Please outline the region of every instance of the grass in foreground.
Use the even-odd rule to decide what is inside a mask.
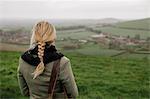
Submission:
[[[99,56],[92,56],[84,55],[73,53],[65,53],[66,56],[71,59],[72,66],[76,79],[79,90],[80,95],[77,99],[146,99],[150,98],[150,89],[149,85],[150,85],[149,81],[150,73],[149,64],[147,59],[133,58],[127,59],[129,58],[114,58]],[[16,72],[18,64],[18,59],[21,53],[19,52],[1,52],[0,55],[1,58],[0,65],[1,66],[0,71],[1,75],[0,76],[1,80],[0,81],[0,93],[1,99],[23,99],[25,98],[20,95],[20,93],[17,81]]]

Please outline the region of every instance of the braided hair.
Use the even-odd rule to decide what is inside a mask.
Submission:
[[[56,32],[55,27],[51,24],[47,23],[49,22],[42,21],[38,23],[37,23],[33,29],[33,33],[31,39],[31,45],[33,44],[37,44],[38,46],[38,56],[40,60],[40,62],[33,73],[32,74],[34,75],[33,79],[34,79],[38,76],[43,73],[45,67],[43,61],[44,51],[46,43],[47,42],[49,42],[49,44],[54,44],[54,42],[56,38]]]

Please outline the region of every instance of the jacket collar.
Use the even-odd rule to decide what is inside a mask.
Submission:
[[[59,59],[64,56],[62,53],[58,53],[57,50],[54,45],[50,45],[46,43],[44,51],[43,61],[45,65],[46,64],[48,63],[56,60]],[[24,52],[21,56],[22,59],[29,64],[33,66],[37,66],[40,62],[40,60],[37,53],[38,53],[38,45],[35,46],[35,47]]]

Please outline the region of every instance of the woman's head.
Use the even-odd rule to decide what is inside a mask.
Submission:
[[[30,45],[32,46],[33,44],[37,44],[39,42],[49,42],[50,44],[54,44],[56,37],[56,32],[55,27],[51,24],[45,21],[40,21],[42,22],[38,22],[33,28],[33,31],[31,39],[31,41]]]
[[[43,59],[45,46],[46,44],[46,42],[50,44],[54,44],[56,37],[56,32],[55,27],[51,24],[49,24],[49,23],[45,21],[40,21],[42,22],[39,22],[35,25],[33,29],[33,33],[31,38],[31,42],[30,46],[34,45],[34,44],[38,45],[38,56],[40,60],[40,62],[33,73],[34,77],[32,78],[34,79],[39,75],[43,73],[45,67],[44,66]]]

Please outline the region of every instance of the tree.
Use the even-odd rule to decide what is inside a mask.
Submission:
[[[136,34],[134,38],[138,40],[140,40],[140,35],[138,34]]]

